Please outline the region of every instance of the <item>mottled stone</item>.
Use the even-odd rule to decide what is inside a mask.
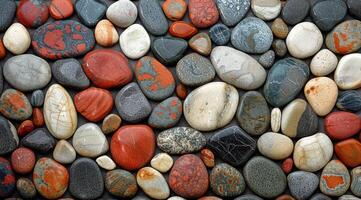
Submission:
[[[32,108],[30,103],[26,96],[21,92],[13,89],[6,89],[2,94],[0,98],[0,111],[2,115],[8,118],[16,120],[24,120],[30,117],[32,112]]]
[[[205,165],[206,167],[213,168],[215,165],[215,157],[212,151],[206,148],[205,148],[203,149],[202,149],[200,153],[200,157]]]
[[[128,198],[133,197],[137,193],[138,189],[137,183],[135,177],[130,172],[120,169],[116,169],[106,173],[105,178],[105,187],[109,193],[110,193],[115,196],[123,198]]]
[[[282,18],[277,18],[272,22],[271,29],[274,35],[278,38],[282,39],[286,39],[287,35],[288,35],[289,31],[287,24],[284,22]]]
[[[287,53],[288,51],[285,40],[277,39],[272,42],[272,47],[275,52],[275,54],[279,57],[284,57]]]
[[[287,24],[294,25],[300,22],[308,15],[310,8],[310,6],[309,1],[305,0],[288,0],[284,6],[282,10],[282,18]]]
[[[14,128],[13,124],[2,116],[0,116],[0,155],[8,154],[9,153],[15,150],[18,145],[19,141],[19,139],[17,135],[16,130],[12,129]]]
[[[14,172],[13,172],[9,161],[2,157],[0,157],[0,197],[3,198],[10,196],[14,191],[15,189],[16,180],[15,177]]]
[[[314,192],[318,187],[319,183],[319,179],[318,176],[313,173],[309,172],[301,171],[296,171],[291,173],[287,176],[288,184],[290,191],[293,197],[300,200],[305,200],[309,198]]]
[[[355,90],[347,90],[340,93],[339,94],[336,105],[337,108],[343,110],[348,110],[354,112],[361,110],[361,93],[360,93]]]
[[[105,155],[101,156],[96,159],[96,163],[102,168],[106,170],[112,170],[116,168],[116,164],[114,162],[109,156]]]
[[[54,149],[53,154],[53,158],[57,161],[63,164],[69,164],[73,162],[76,158],[76,152],[71,144],[65,140],[61,140],[59,141],[58,141]]]
[[[145,55],[148,51],[150,47],[151,43],[150,38],[147,32],[142,25],[138,24],[133,24],[123,31],[120,36],[119,41],[122,52],[129,58],[132,59],[137,59]]]
[[[39,107],[43,105],[44,101],[44,92],[41,90],[37,90],[33,91],[31,95],[30,102],[33,107]]]
[[[332,160],[326,165],[322,171],[320,181],[320,188],[321,192],[329,196],[340,196],[344,194],[349,188],[351,180],[350,175],[346,167],[347,166],[344,166],[342,162],[338,160]]]
[[[121,124],[122,121],[120,117],[116,114],[109,114],[104,118],[101,129],[104,134],[108,134],[113,132],[119,128]]]
[[[276,160],[280,160],[284,159],[288,157],[292,154],[294,145],[293,144],[292,140],[288,137],[284,135],[277,133],[272,132],[268,132],[260,136],[257,142],[257,148],[260,153],[265,156],[271,159]]]
[[[167,32],[168,28],[168,23],[160,4],[159,1],[155,0],[140,0],[138,6],[139,12],[139,16],[141,21],[144,26],[151,34],[156,35],[163,35]]]
[[[22,24],[18,23],[13,23],[6,31],[2,38],[4,46],[5,46],[7,50],[16,55],[25,53],[28,49],[30,46],[31,40],[30,35],[28,31]]]
[[[173,159],[169,154],[165,153],[160,153],[156,155],[152,158],[150,164],[152,167],[160,172],[165,173],[169,171],[173,165]]]
[[[48,6],[48,2],[43,0],[24,0],[20,1],[17,8],[16,17],[19,23],[20,23],[29,28],[35,28],[41,25],[46,22],[49,16]]]
[[[337,24],[343,20],[347,13],[347,7],[345,1],[341,0],[325,0],[317,2],[316,3],[312,5],[312,7],[310,11],[310,14],[312,18],[315,23],[321,30],[325,31],[329,31]]]
[[[105,3],[103,1],[99,0],[77,0],[75,3],[75,8],[77,15],[82,22],[87,26],[89,27],[93,27],[95,26],[97,22],[101,20],[105,14],[107,7]]]
[[[217,0],[216,2],[220,15],[222,22],[228,26],[233,26],[235,25],[245,16],[249,9],[251,4],[250,0]]]
[[[164,129],[167,128],[172,127],[177,124],[181,117],[182,113],[182,103],[178,97],[171,97],[166,99],[153,108],[153,110],[148,120],[148,124],[153,127],[160,129]]]
[[[30,133],[25,136],[21,141],[21,144],[27,147],[44,153],[49,151],[54,148],[56,142],[55,141],[53,137],[49,134],[48,130],[44,128],[39,128],[41,129],[36,129]]]
[[[212,49],[212,45],[211,40],[208,34],[204,32],[202,32],[195,35],[188,41],[189,47],[195,51],[196,52],[205,56],[208,56],[210,53]]]
[[[350,189],[353,194],[359,197],[361,196],[361,166],[360,166],[353,168],[351,171],[351,182]]]
[[[187,10],[187,3],[183,0],[166,0],[162,5],[162,6],[164,13],[170,20],[175,21],[181,20],[185,14]]]
[[[168,185],[166,181],[166,180],[161,173],[154,169],[150,167],[145,167],[138,170],[136,178],[137,178],[137,182],[140,187],[149,197],[156,199],[166,199],[170,194],[169,186]]]
[[[310,68],[313,75],[318,76],[325,76],[331,73],[336,69],[338,62],[336,55],[329,50],[327,49],[322,49],[313,57],[310,64]]]
[[[217,45],[226,45],[229,41],[231,36],[231,32],[229,28],[226,25],[218,23],[219,24],[216,24],[209,29],[209,34],[212,41]]]
[[[213,192],[218,195],[222,197],[232,197],[236,196],[240,194],[244,191],[246,186],[245,183],[244,179],[241,173],[235,168],[225,163],[221,163],[221,164],[216,165],[212,170],[210,174],[210,186]]]
[[[275,60],[275,52],[273,50],[269,50],[263,54],[259,57],[258,61],[264,68],[268,68],[272,67],[273,64]]]
[[[279,0],[252,0],[251,2],[251,6],[252,10],[256,17],[257,17],[263,20],[271,20],[277,17],[279,14],[281,10],[281,1]]]
[[[16,183],[16,186],[17,190],[21,196],[22,197],[26,199],[31,199],[35,197],[37,192],[35,187],[32,181],[33,180],[31,180],[27,178],[19,178]]]
[[[0,3],[0,31],[2,32],[6,30],[10,25],[12,22],[15,15],[16,9],[16,2],[12,0],[1,0]]]
[[[12,169],[16,172],[20,174],[26,174],[32,172],[33,169],[36,161],[35,155],[33,151],[29,149],[24,147],[20,147],[13,151],[11,155],[11,161]]]
[[[116,1],[109,6],[106,13],[106,17],[114,24],[119,27],[124,28],[125,28],[131,25],[136,21],[138,13],[137,7],[136,6],[132,1],[128,0],[118,0],[120,1]]]
[[[353,53],[355,54],[350,54],[342,57],[339,62],[334,74],[334,80],[339,88],[343,90],[352,89],[357,89],[361,87],[361,79],[358,77],[361,77],[361,65],[357,65],[361,60],[361,54],[359,53]]]
[[[215,1],[211,0],[189,0],[188,6],[189,16],[190,21],[197,27],[202,28],[206,28],[211,26],[217,22],[219,18],[219,13],[217,9]]]
[[[166,64],[172,64],[177,62],[183,55],[187,49],[188,46],[186,41],[180,38],[168,37],[160,37],[155,39],[154,39],[151,46],[152,51],[154,55],[161,63]]]
[[[34,130],[35,127],[32,121],[30,120],[26,120],[24,121],[18,126],[17,133],[19,137],[22,137]]]
[[[112,23],[108,20],[105,19],[98,22],[95,28],[95,33],[94,31],[96,42],[100,45],[105,47],[109,47],[112,46],[116,43],[118,42],[119,36],[116,29],[115,28]]]

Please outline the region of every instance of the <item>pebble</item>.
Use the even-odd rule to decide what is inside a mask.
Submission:
[[[104,118],[101,129],[104,134],[108,134],[113,132],[117,130],[120,126],[122,121],[120,117],[116,114],[109,114]]]
[[[56,142],[53,137],[49,134],[48,130],[44,128],[38,128],[40,129],[36,129],[22,138],[21,143],[24,146],[34,150],[39,151],[43,153],[49,152],[50,150],[54,148]]]
[[[85,74],[83,70],[79,61],[73,58],[67,58],[69,59],[64,59],[58,60],[54,62],[51,68],[52,74],[54,79],[63,86],[72,88],[77,89],[84,89],[90,86],[90,82],[88,78]]]
[[[353,195],[348,194],[350,195],[348,195],[346,194],[341,196],[337,199],[340,200],[358,200],[361,199]]]
[[[206,137],[200,132],[196,130],[189,127],[176,127],[174,128],[168,129],[159,133],[157,139],[157,145],[161,150],[170,154],[184,154],[189,153],[196,152],[203,148],[206,144]]]
[[[72,139],[72,143],[74,148],[79,155],[86,157],[96,157],[103,154],[107,152],[109,148],[108,142],[105,136],[97,125],[92,123],[86,123],[78,128],[74,134],[73,138]]]
[[[148,117],[151,113],[152,109],[149,102],[148,101],[137,84],[133,82],[125,86],[120,90],[116,96],[115,101],[115,105],[120,116],[123,120],[131,122],[138,122]]]
[[[317,26],[322,30],[327,32],[331,30],[332,28],[343,20],[347,13],[347,7],[345,1],[339,0],[323,0],[325,1],[320,1],[313,4],[311,9],[310,11],[310,15]]]
[[[325,130],[329,136],[333,139],[338,140],[343,140],[351,137],[358,133],[361,129],[361,118],[357,115],[353,113],[340,111],[336,111],[338,112],[333,112],[327,115],[325,119],[324,120],[324,126]]]
[[[208,56],[210,53],[212,49],[212,45],[211,40],[208,34],[203,32],[202,32],[193,36],[188,42],[190,48],[196,52],[205,56]]]
[[[179,83],[176,87],[176,94],[179,98],[183,100],[187,97],[188,93],[187,89],[183,84]]]
[[[308,15],[310,9],[310,5],[308,1],[306,0],[288,0],[284,6],[282,10],[282,18],[287,24],[292,25],[298,24],[300,22]]]
[[[12,0],[1,0],[0,3],[0,32],[2,32],[6,30],[11,24],[15,15],[16,9],[16,2],[15,2]]]
[[[238,109],[236,116],[241,128],[245,130],[248,134],[253,135],[261,135],[269,129],[270,121],[270,111],[266,101],[262,95],[262,94],[256,91],[250,91],[245,93],[245,94],[241,96],[239,105],[237,111]]]
[[[360,31],[361,29],[361,21],[357,20],[347,20],[337,25],[333,30],[328,33],[325,40],[325,44],[329,50],[333,51],[334,53],[343,54],[347,54],[358,51],[361,47],[361,41],[360,43],[361,37]]]
[[[302,59],[312,56],[318,52],[321,48],[323,43],[323,37],[321,32],[316,25],[310,22],[302,22],[293,27],[289,33],[286,39],[287,48],[289,52],[292,56],[297,58]]]
[[[30,54],[25,54],[21,55],[15,56],[7,60],[3,67],[3,72],[5,80],[9,83],[15,88],[21,91],[30,91],[43,88],[48,84],[51,79],[51,70],[48,62],[41,58],[37,56]]]
[[[305,62],[294,58],[287,58],[279,60],[275,63],[269,72],[267,79],[265,83],[263,92],[266,99],[270,104],[276,107],[281,107],[285,105],[289,102],[293,100],[299,94],[310,75],[309,68]]]
[[[285,40],[277,39],[272,42],[272,47],[275,52],[275,54],[279,57],[284,57],[287,53],[288,51]]]
[[[294,147],[292,140],[288,137],[284,135],[277,133],[272,132],[268,132],[260,136],[257,142],[257,148],[260,153],[265,156],[271,159],[276,160],[280,160],[284,159],[288,157],[292,154],[293,150],[293,145]],[[283,147],[281,148],[278,147]]]
[[[190,23],[183,21],[176,21],[171,24],[169,28],[169,34],[175,37],[188,39],[190,38],[198,32],[197,28],[195,27]]]
[[[166,99],[153,108],[153,110],[149,118],[148,119],[148,124],[153,127],[159,129],[164,129],[172,127],[177,124],[181,117],[182,113],[182,104],[181,100],[177,97],[171,97]]]
[[[119,36],[116,29],[115,28],[112,23],[108,20],[105,19],[98,22],[95,28],[95,38],[97,43],[102,46],[107,47],[113,46],[114,44],[118,42]]]
[[[76,108],[76,109],[82,116],[88,120],[93,122],[97,122],[101,120],[112,110],[113,106],[113,98],[111,93],[107,90],[99,88],[91,87],[78,93],[73,97],[74,99],[74,104]]]
[[[201,160],[198,156],[191,154],[187,154],[180,157],[176,160],[172,169],[169,175],[168,180],[169,187],[178,195],[188,199],[198,198],[205,194],[208,188],[209,182],[209,177],[206,168]]]
[[[361,94],[359,93],[355,90],[348,90],[340,92],[336,103],[336,107],[341,110],[348,110],[354,112],[361,110]]]
[[[246,185],[243,177],[241,173],[235,168],[225,163],[220,163],[222,164],[217,164],[212,170],[210,174],[210,186],[212,190],[215,194],[220,196],[223,197],[233,197],[238,195],[244,192]]]
[[[166,64],[173,64],[183,57],[183,55],[187,49],[188,46],[187,41],[180,38],[168,37],[160,37],[153,40],[151,47],[152,52],[154,55],[161,63]]]
[[[246,194],[241,196],[240,196],[234,199],[235,200],[261,200],[263,199],[255,195],[251,194]]]
[[[112,157],[115,162],[122,168],[128,170],[133,170],[141,168],[145,165],[150,161],[154,154],[156,144],[155,143],[155,136],[153,130],[149,126],[145,125],[127,125],[121,127],[112,137],[110,147]]]
[[[321,193],[316,193],[315,195],[311,196],[310,200],[333,200],[331,198]]]
[[[349,13],[350,14],[354,16],[355,18],[360,19],[361,19],[361,12],[360,10],[361,6],[361,2],[360,2],[357,0],[347,0],[347,5]]]
[[[29,149],[24,147],[20,147],[13,151],[11,155],[11,161],[12,169],[16,172],[20,174],[26,174],[32,172],[33,169],[36,161],[35,155],[33,151]]]
[[[275,18],[280,14],[281,8],[281,1],[279,0],[252,0],[251,3],[251,8],[256,17],[257,17],[263,20],[271,20]]]
[[[285,174],[288,174],[292,171],[293,167],[293,163],[294,165],[293,160],[292,158],[288,158],[286,159],[282,162],[281,167]]]
[[[286,188],[287,184],[287,180],[285,175],[280,167],[275,163],[270,160],[260,156],[256,156],[247,162],[243,169],[243,174],[247,184],[252,191],[258,195],[265,198],[274,198],[281,194]]]
[[[106,188],[108,192],[117,197],[125,198],[129,198],[134,197],[138,190],[136,179],[130,172],[120,169],[116,169],[106,173],[105,178],[105,188]]]
[[[238,103],[239,98],[237,90],[232,86],[223,82],[212,82],[204,85],[192,91],[187,97],[184,102],[183,106],[183,110],[185,118],[189,125],[194,128],[201,131],[211,131],[223,127],[229,123],[232,119],[236,111]]]
[[[161,173],[154,169],[150,167],[145,167],[140,169],[137,173],[136,179],[139,186],[144,192],[146,194],[150,197],[156,199],[166,199],[170,194],[169,186],[168,185],[166,181],[166,180]]]
[[[2,157],[0,157],[0,175],[1,173],[0,180],[0,197],[3,198],[7,197],[11,195],[15,189],[16,185],[16,181],[14,173],[12,170],[11,166],[9,161]]]
[[[323,133],[318,133],[311,136],[305,137],[297,141],[294,147],[293,157],[294,163],[297,168],[301,170],[312,172],[317,171],[323,168],[329,161],[332,157],[333,153],[333,145],[329,137]]]
[[[307,100],[316,114],[320,116],[324,116],[328,114],[333,108],[337,100],[338,93],[338,89],[336,83],[331,79],[327,77],[318,77],[316,78],[310,79],[305,86],[304,89],[305,96]]]
[[[64,194],[67,189],[69,181],[69,174],[66,168],[52,159],[45,157],[41,157],[36,163],[33,174],[33,181],[36,188],[39,193],[44,197],[48,199],[56,199],[60,197]]]
[[[107,8],[106,4],[103,1],[99,0],[79,0],[75,2],[75,10],[79,18],[85,25],[89,27],[93,27],[102,19],[105,14]]]
[[[88,158],[79,158],[73,162],[71,166],[69,171],[70,175],[70,179],[69,190],[73,197],[77,199],[96,199],[102,195],[104,188],[104,184],[103,177],[99,168],[96,163],[92,160]]]
[[[173,159],[169,154],[165,153],[160,153],[156,155],[155,155],[150,162],[150,164],[152,167],[160,172],[165,173],[169,171],[173,165]]]
[[[229,26],[233,26],[237,24],[247,13],[249,10],[251,4],[251,0],[217,0],[216,3],[220,14],[221,20],[225,25]]]
[[[313,75],[318,76],[325,76],[331,73],[336,69],[338,62],[336,55],[329,50],[327,49],[322,49],[313,57],[310,64],[310,68]]]
[[[18,5],[16,14],[16,18],[18,22],[25,26],[29,28],[35,28],[45,23],[47,20],[49,16],[48,5],[46,1],[40,0],[32,1],[34,0],[22,0]]]
[[[241,89],[248,90],[253,90],[259,88],[264,82],[266,78],[267,74],[263,67],[252,57],[247,54],[230,47],[226,46],[220,46],[213,48],[210,58],[218,76],[224,81],[237,87]]]
[[[162,4],[162,8],[164,13],[167,17],[169,19],[173,21],[177,21],[182,19],[185,14],[187,10],[187,3],[183,0],[167,0]]]
[[[2,115],[10,119],[19,120],[23,120],[27,119],[31,116],[32,112],[32,108],[30,103],[26,96],[21,92],[17,90],[11,89],[6,89],[2,94],[0,98],[0,111]]]
[[[271,127],[272,131],[278,133],[281,127],[282,114],[280,109],[278,108],[273,108],[271,112]]]
[[[361,182],[361,166],[357,167],[356,167],[351,170],[351,182],[350,189],[353,194],[359,197],[361,196],[361,186],[360,188]]]
[[[180,60],[179,61],[176,66],[176,71],[177,77],[184,85],[193,87],[203,85],[213,80],[215,76],[216,73],[214,68],[210,60],[196,53],[192,53],[185,56]]]
[[[18,192],[19,192],[20,196],[26,199],[33,199],[36,195],[37,192],[35,186],[31,180],[27,178],[19,178],[16,183],[16,187]]]
[[[277,18],[272,22],[271,29],[274,35],[278,38],[282,39],[286,39],[288,35],[289,31],[287,24],[284,22],[282,18]]]
[[[283,194],[283,195],[277,197],[275,200],[296,200],[296,199],[292,197],[293,196],[287,194]]]
[[[256,150],[256,141],[240,128],[237,126],[231,126],[220,130],[210,137],[206,145],[217,155],[223,160],[233,166],[238,166],[247,162]]]
[[[84,54],[93,49],[95,42],[93,33],[90,29],[78,22],[73,20],[62,20],[48,23],[40,27],[33,32],[32,45],[35,52],[37,54],[44,58],[53,59],[57,59],[71,57],[76,57]],[[77,2],[85,2],[83,0]],[[70,31],[65,31],[70,29]]]
[[[257,54],[266,52],[271,46],[273,39],[272,31],[265,22],[258,18],[254,17],[247,17],[240,22],[232,31],[231,38],[231,42],[234,47],[244,52],[253,54],[257,52]]]
[[[316,114],[313,110],[311,106],[303,99],[297,98],[291,102],[283,109],[282,114],[281,127],[282,133],[292,138],[300,138],[312,135],[318,130],[318,118]]]
[[[22,137],[34,130],[34,126],[35,127],[32,121],[30,120],[26,120],[22,122],[19,126],[17,130],[17,132],[18,136]]]
[[[355,54],[350,54],[342,57],[339,62],[334,74],[334,79],[338,87],[343,90],[353,89],[357,89],[361,87],[361,79],[359,78],[361,75],[361,66],[356,64],[361,61],[361,54],[359,53],[353,53]]]
[[[33,122],[36,127],[41,127],[45,125],[45,122],[43,114],[40,108],[33,108],[32,119]]]
[[[269,50],[263,54],[259,57],[258,61],[263,67],[267,69],[272,67],[273,63],[274,65],[275,57],[275,52],[273,50]]]
[[[66,139],[72,136],[75,131],[77,127],[77,114],[71,97],[65,89],[61,85],[57,84],[52,84],[48,89],[45,98],[43,110],[44,114],[45,123],[48,129],[52,135],[58,139]]]
[[[138,83],[145,96],[152,100],[158,101],[163,100],[168,97],[172,94],[175,88],[175,81],[173,76],[171,72],[163,65],[159,61],[154,58],[149,56],[145,56],[139,60],[136,64],[135,69],[135,76]]]
[[[189,0],[188,6],[189,16],[190,21],[197,27],[200,28],[206,28],[211,26],[217,22],[219,18],[219,14],[215,1],[211,0]]]
[[[344,140],[335,144],[335,152],[337,156],[346,166],[351,167],[356,167],[360,165],[361,165],[361,144],[358,140],[354,139],[346,139],[348,140]]]
[[[123,31],[120,36],[119,41],[122,52],[129,58],[132,59],[137,59],[145,55],[148,51],[150,47],[151,41],[150,43],[150,38],[147,32],[142,25],[138,24],[133,24]]]
[[[57,20],[65,19],[66,18],[70,17],[73,13],[74,12],[74,8],[73,4],[71,0],[51,0],[49,7],[49,13],[51,16],[53,18]]]
[[[116,168],[116,164],[114,162],[109,156],[105,155],[101,156],[96,159],[96,163],[102,168],[106,170],[112,170]]]
[[[2,39],[0,39],[0,60],[4,58],[5,58],[6,54],[6,50],[3,43]],[[2,85],[2,80],[1,83]],[[1,89],[2,91],[2,88]]]
[[[53,152],[53,158],[60,163],[65,164],[69,164],[73,162],[76,158],[76,152],[72,145],[68,142],[65,140],[59,140],[57,143]]]
[[[168,22],[164,14],[160,4],[159,1],[155,0],[140,0],[138,6],[139,12],[139,16],[142,23],[147,30],[147,31],[153,35],[163,35],[167,32],[168,28]]]
[[[213,168],[215,165],[215,157],[212,151],[206,148],[204,149],[202,149],[200,153],[200,157],[205,165],[206,167]]]
[[[43,105],[44,101],[44,92],[41,90],[37,90],[33,91],[31,95],[30,102],[33,107],[41,107]]]
[[[17,147],[19,143],[19,139],[15,128],[13,124],[2,116],[0,116],[0,155],[8,154],[9,153],[14,151]]]
[[[25,53],[28,49],[30,46],[31,40],[30,35],[28,31],[22,24],[18,23],[13,23],[6,31],[2,38],[3,42],[4,45],[7,50],[16,55]]]
[[[110,5],[107,10],[106,13],[106,17],[114,24],[119,27],[124,28],[125,28],[131,25],[136,21],[138,13],[137,7],[136,6],[132,1],[128,0],[118,0]]]
[[[343,163],[338,160],[332,160],[326,165],[322,171],[320,181],[320,189],[323,194],[330,196],[340,196],[344,194],[349,188],[351,180],[350,175],[346,167]]]
[[[229,28],[226,25],[218,23],[219,24],[216,24],[209,29],[209,32],[210,38],[215,44],[219,46],[222,45],[226,45],[229,41],[231,36],[231,32]]]
[[[290,173],[287,177],[288,184],[290,192],[294,198],[301,200],[305,200],[309,198],[315,191],[317,189],[319,184],[319,180],[318,176],[313,173],[309,172],[301,171],[297,171]]]

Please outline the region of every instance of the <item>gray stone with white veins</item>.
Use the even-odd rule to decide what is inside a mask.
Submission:
[[[222,22],[228,26],[233,26],[237,24],[246,14],[248,11],[250,7],[250,0],[216,0],[216,4],[218,8]]]

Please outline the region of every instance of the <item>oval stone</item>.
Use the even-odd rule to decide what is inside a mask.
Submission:
[[[335,145],[335,152],[338,158],[347,166],[352,167],[356,167],[360,165],[361,165],[361,144],[358,140],[354,139],[351,138],[337,143]]]
[[[178,97],[171,97],[167,99],[158,104],[153,110],[148,120],[148,124],[153,127],[161,129],[172,127],[176,124],[177,124],[181,117],[182,113],[182,103]]]
[[[284,6],[283,5],[282,14],[282,18],[287,24],[294,25],[300,22],[308,15],[310,7],[310,3],[306,0],[288,0]]]
[[[109,114],[104,118],[101,129],[102,129],[103,133],[106,134],[113,132],[119,128],[121,124],[122,121],[120,117],[116,114]]]
[[[346,91],[340,92],[336,103],[336,107],[341,110],[348,110],[354,112],[361,110],[361,93],[355,90],[348,90]]]
[[[11,166],[9,161],[2,157],[0,157],[0,197],[3,198],[7,197],[11,195],[15,189],[15,183],[16,181],[14,173],[12,170]]]
[[[130,172],[120,169],[116,169],[106,173],[105,178],[105,187],[109,193],[110,193],[115,196],[123,198],[129,198],[134,197],[138,190],[136,179]]]
[[[11,157],[11,164],[14,171],[20,174],[25,174],[29,173],[33,170],[35,163],[36,160],[35,155],[33,151],[29,149],[24,147],[21,147],[12,152]]]
[[[332,31],[327,34],[325,42],[327,48],[336,53],[341,54],[348,54],[354,52],[355,52],[361,48],[361,21],[357,20],[348,20],[341,23],[335,27]]]
[[[16,183],[16,186],[17,190],[21,196],[22,197],[26,199],[31,199],[35,198],[37,192],[34,184],[31,179],[25,178],[19,178]]]
[[[288,174],[292,171],[294,163],[293,164],[293,159],[290,157],[286,159],[282,162],[281,167],[285,174]]]
[[[116,168],[116,164],[114,162],[110,157],[106,155],[103,155],[101,156],[96,159],[96,163],[102,168],[106,170],[112,170]]]
[[[210,186],[213,192],[218,195],[222,197],[232,197],[236,196],[240,194],[244,191],[246,186],[245,183],[244,179],[241,173],[235,168],[225,163],[221,163],[221,164],[216,165],[212,170],[210,174]]]
[[[155,199],[165,199],[170,195],[170,191],[167,183],[165,179],[161,173],[154,169],[150,167],[145,167],[140,169],[137,173],[137,183],[148,196]]]
[[[30,102],[33,107],[41,107],[43,105],[45,96],[43,91],[41,90],[37,90],[33,91],[31,95]]]
[[[281,10],[281,1],[279,0],[252,0],[251,5],[252,10],[256,17],[257,16],[259,18],[263,20],[271,20],[277,17],[279,14]]]
[[[351,180],[350,175],[347,168],[346,167],[341,161],[337,160],[332,160],[326,165],[322,171],[320,179],[320,188],[321,192],[329,196],[340,196],[344,194],[349,188]]]
[[[313,75],[318,76],[325,76],[331,73],[336,69],[338,62],[336,55],[329,50],[327,49],[322,49],[313,57],[311,62],[310,64],[310,68]]]
[[[357,115],[349,112],[345,112],[339,111],[337,112],[333,112],[326,116],[324,120],[324,127],[328,135],[333,139],[339,140],[343,140],[349,138],[353,136],[359,132],[361,128],[361,118]]]
[[[315,191],[318,187],[319,183],[319,179],[317,175],[313,173],[309,172],[301,171],[297,171],[290,173],[287,177],[288,184],[291,195],[297,199],[304,200],[309,198]],[[321,200],[323,199],[318,199]]]
[[[201,54],[205,56],[208,56],[210,53],[212,49],[212,45],[211,40],[208,34],[203,32],[200,32],[192,37],[188,42],[190,48],[194,50],[196,52]]]
[[[173,159],[169,154],[165,153],[160,153],[156,155],[152,158],[150,164],[152,167],[160,172],[165,173],[169,171],[173,165]]]
[[[317,3],[313,4],[311,9],[310,14],[312,18],[315,23],[321,30],[325,31],[329,31],[337,24],[343,20],[347,13],[347,7],[345,1],[339,0],[322,0],[324,1],[315,2]]]
[[[28,31],[22,24],[18,23],[13,23],[6,31],[4,35],[3,36],[3,43],[7,50],[16,55],[25,53],[29,48],[31,43],[31,40],[30,35]]]
[[[288,35],[289,31],[287,24],[283,21],[283,19],[279,17],[280,18],[277,18],[272,22],[271,29],[274,35],[278,38],[282,39],[286,39],[287,35]]]
[[[361,196],[361,186],[360,188],[361,182],[361,166],[357,167],[355,167],[355,168],[351,170],[351,179],[352,181],[350,187],[351,192],[357,196]]]
[[[120,46],[122,51],[128,58],[133,59],[137,59],[145,55],[148,51],[151,43],[150,38],[147,32],[142,25],[138,24],[133,24],[123,31],[119,39]]]
[[[188,4],[189,18],[192,23],[197,27],[202,28],[206,28],[211,26],[217,22],[219,18],[219,13],[216,6],[215,2],[212,0],[190,0]]]
[[[162,5],[163,10],[165,14],[170,20],[175,21],[181,20],[185,14],[187,10],[187,3],[183,0],[166,0]]]
[[[292,154],[293,150],[293,145],[294,147],[292,140],[288,137],[278,133],[268,132],[260,136],[257,142],[257,148],[261,154],[271,159],[276,160],[280,160],[284,159],[288,157]],[[283,148],[278,148],[281,147]]]
[[[136,5],[131,1],[129,0],[120,0],[111,4],[108,8],[106,13],[106,17],[114,24],[119,27],[124,28],[128,27],[129,26],[135,22],[137,18],[138,12]]]
[[[167,36],[163,37],[155,38],[152,43],[151,48],[152,52],[154,55],[161,63],[166,64],[173,64],[177,62],[183,55],[187,49],[188,45],[186,40],[180,38],[176,38]]]
[[[73,20],[64,20],[60,21],[50,22],[36,29],[33,35],[32,45],[36,54],[40,55],[42,57],[50,59],[56,59],[70,57],[74,57],[82,55],[93,49],[95,42],[93,33],[90,29],[78,22]]]
[[[226,45],[229,41],[231,36],[231,32],[229,28],[226,25],[218,23],[219,24],[216,24],[209,29],[209,34],[212,41],[217,45]]]
[[[282,114],[280,109],[278,108],[273,108],[271,112],[271,128],[273,132],[279,132],[279,131],[281,127]]]
[[[138,6],[139,12],[139,16],[141,21],[144,26],[151,34],[156,35],[163,35],[167,32],[168,28],[168,22],[164,14],[160,4],[159,1],[155,0],[140,0]]]
[[[175,37],[183,38],[188,39],[194,35],[198,32],[197,28],[195,27],[190,23],[183,21],[176,21],[171,24],[169,28],[169,34]]]
[[[6,89],[2,94],[0,98],[0,111],[5,117],[16,120],[24,120],[30,117],[32,113],[32,107],[29,101],[25,95],[21,92],[13,89]]]
[[[48,2],[47,1],[39,0],[21,0],[17,8],[16,17],[19,22],[29,28],[35,28],[41,25],[46,22],[49,16],[48,6]]]
[[[51,16],[53,18],[57,20],[64,19],[69,17],[73,14],[74,10],[74,8],[73,4],[71,0],[51,0],[49,7],[49,13]]]
[[[247,13],[249,9],[251,4],[250,0],[217,0],[216,2],[220,15],[222,21],[225,25],[229,26],[233,26],[237,24]]]
[[[95,33],[95,38],[97,43],[102,46],[107,47],[113,46],[114,44],[118,42],[119,36],[116,29],[115,28],[112,23],[108,20],[105,19],[98,22],[95,28],[94,35]]]
[[[24,54],[22,55],[14,56],[7,60],[3,67],[3,73],[6,80],[9,83],[15,88],[22,91],[30,91],[42,88],[48,84],[51,78],[51,70],[48,62],[41,58],[31,54]]]
[[[105,14],[107,7],[107,6],[104,1],[96,0],[77,0],[74,6],[78,17],[82,23],[89,27],[94,27],[97,23],[97,22],[101,20]]]
[[[343,90],[353,89],[357,89],[361,87],[361,66],[357,64],[361,61],[361,54],[359,53],[353,53],[355,54],[351,54],[343,56],[340,60],[334,74],[334,79],[338,87]]]

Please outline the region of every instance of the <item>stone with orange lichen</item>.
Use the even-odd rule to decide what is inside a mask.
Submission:
[[[340,196],[344,194],[349,189],[350,185],[350,175],[346,167],[341,161],[337,160],[332,160],[326,165],[321,174],[320,181],[320,188],[321,192],[329,196]]]
[[[357,20],[348,20],[343,22],[338,25],[330,32],[328,34],[325,41],[326,46],[332,51],[336,53],[343,54],[348,54],[354,52],[355,52],[360,49],[361,45],[361,21]]]
[[[20,120],[24,120],[30,117],[32,112],[32,108],[29,101],[25,95],[21,92],[13,89],[6,89],[2,94],[0,98],[0,112],[6,117],[11,119]]]
[[[164,177],[161,173],[154,169],[150,167],[144,167],[139,170],[137,174],[137,183],[148,196],[155,199],[166,199],[170,194],[169,186],[168,185],[165,178]]]
[[[185,1],[183,0],[167,0],[163,3],[162,7],[165,14],[170,20],[176,21],[182,19],[187,9],[187,5]]]
[[[182,103],[179,99],[178,97],[171,97],[167,99],[158,104],[153,110],[148,120],[148,124],[151,126],[156,128],[163,129],[172,127],[176,124],[177,124],[182,114]]]
[[[192,23],[197,27],[201,28],[205,28],[209,27],[217,22],[219,18],[219,13],[216,6],[215,1],[211,0],[190,0],[189,3],[188,7],[189,11],[189,17]]]
[[[226,163],[220,163],[215,166],[212,170],[210,174],[210,186],[213,192],[217,195],[223,197],[234,197],[240,195],[245,190],[246,186],[244,179],[241,173],[235,168]]]
[[[16,181],[14,173],[12,170],[11,166],[9,161],[2,157],[0,157],[0,198],[2,198],[7,197],[11,195],[15,189],[15,183]]]

